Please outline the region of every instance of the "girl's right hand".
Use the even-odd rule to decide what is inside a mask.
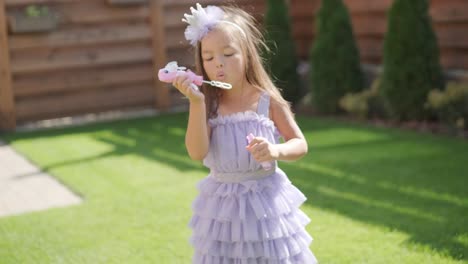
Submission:
[[[198,90],[196,90],[192,87],[191,86],[192,82],[188,77],[186,74],[177,74],[172,83],[173,86],[177,89],[192,102],[204,102],[205,98],[203,93],[202,93]]]

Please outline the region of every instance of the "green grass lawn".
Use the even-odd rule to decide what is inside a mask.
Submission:
[[[191,161],[185,151],[184,138],[187,114],[169,115],[39,132],[19,133],[2,136],[16,149],[84,198],[84,203],[75,206],[0,218],[0,263],[186,263],[190,263],[192,250],[188,240],[191,232],[187,225],[191,215],[191,203],[197,194],[196,183],[207,175],[207,170],[199,162]],[[292,181],[309,198],[301,208],[313,219],[307,228],[314,238],[311,248],[321,263],[468,263],[468,142],[464,140],[340,122],[327,119],[297,117],[309,143],[309,155],[297,162],[280,164]]]

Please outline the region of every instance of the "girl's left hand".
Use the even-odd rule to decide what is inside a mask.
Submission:
[[[252,155],[257,162],[263,162],[268,161],[277,160],[279,156],[279,153],[278,146],[274,144],[271,144],[266,138],[260,137],[255,137],[246,148]]]

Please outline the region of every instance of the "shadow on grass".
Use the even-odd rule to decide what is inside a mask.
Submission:
[[[48,138],[60,136],[61,137],[69,135],[88,134],[90,138],[105,144],[111,146],[110,150],[96,155],[89,155],[83,158],[71,159],[67,159],[41,167],[43,171],[48,172],[59,167],[81,163],[89,162],[108,157],[131,155],[137,155],[145,158],[159,161],[175,168],[181,171],[199,170],[206,171],[201,162],[189,160],[185,147],[185,132],[187,119],[186,114],[179,113],[153,117],[102,123],[71,128],[55,129],[30,133],[19,133],[6,135],[5,140],[10,141],[21,140],[31,138]]]
[[[403,132],[394,129],[388,130],[348,124],[327,120],[315,120],[299,117],[299,123],[309,142],[309,155],[297,162],[280,164],[297,187],[309,198],[306,202],[312,206],[335,212],[357,220],[405,232],[411,237],[408,243],[427,245],[440,252],[462,260],[468,260],[468,226],[465,221],[468,217],[468,194],[465,187],[467,183],[466,162],[468,158],[468,144],[464,141]],[[112,146],[110,151],[80,159],[72,159],[47,165],[45,171],[75,163],[90,161],[110,156],[137,155],[164,163],[181,171],[190,172],[207,170],[199,162],[191,161],[186,152],[184,142],[187,114],[172,114],[157,117],[98,124],[84,127],[31,133],[18,133],[5,137],[10,141],[25,139],[29,137],[52,137],[70,134],[89,133],[91,138]]]
[[[443,254],[449,255],[455,259],[468,260],[468,244],[466,240],[468,233],[468,193],[466,189],[468,178],[466,162],[468,161],[468,144],[460,140],[434,137],[430,135],[425,135],[358,126],[354,125],[350,126],[330,120],[312,122],[302,119],[301,126],[305,134],[312,133],[313,137],[309,137],[309,155],[294,164],[284,162],[280,165],[288,174],[293,183],[309,198],[306,203],[312,206],[335,212],[357,220],[405,232],[411,237],[407,242],[427,245]],[[335,138],[334,131],[348,131],[348,137]]]

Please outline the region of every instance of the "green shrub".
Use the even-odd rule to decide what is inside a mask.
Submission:
[[[276,85],[281,88],[283,97],[294,105],[298,102],[300,95],[299,77],[297,71],[298,64],[294,41],[292,37],[291,30],[288,7],[284,0],[267,0],[267,9],[264,22],[266,31],[265,35],[266,43],[272,52],[270,53],[265,53],[266,61],[266,67],[273,78]]]
[[[442,91],[437,89],[431,90],[427,98],[426,107],[430,109],[435,111],[440,120],[458,129],[465,129],[467,125],[468,119],[468,84],[449,83],[446,89]]]
[[[384,100],[385,105],[392,117],[401,120],[419,120],[429,117],[429,112],[423,107],[428,94],[431,89],[443,89],[443,80],[441,68],[439,62],[439,52],[435,35],[431,25],[431,20],[428,14],[428,0],[395,0],[389,12],[388,21],[388,30],[385,37],[384,44],[384,66],[380,91]]]
[[[348,93],[339,100],[339,104],[341,108],[352,115],[361,119],[364,119],[372,116],[375,117],[384,117],[385,115],[379,95],[378,89],[380,85],[380,80],[378,77],[372,84],[370,88],[357,93]]]
[[[364,86],[364,80],[360,62],[359,52],[355,42],[348,12],[346,7],[341,0],[329,0],[322,1],[322,5],[317,15],[317,36],[312,47],[310,52],[311,64],[311,89],[314,106],[317,110],[323,113],[337,113],[339,110],[339,99],[347,93],[354,93],[362,90]]]
[[[29,5],[24,8],[24,13],[25,13],[27,17],[41,17],[49,15],[49,9],[47,6],[39,5]]]

